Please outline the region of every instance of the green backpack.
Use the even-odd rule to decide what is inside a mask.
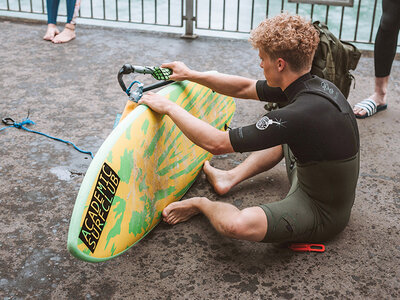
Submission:
[[[313,60],[311,73],[334,83],[341,91],[346,98],[348,98],[351,84],[355,77],[350,72],[350,70],[355,70],[361,55],[361,53],[355,46],[350,43],[340,40],[330,32],[326,24],[316,21],[313,24],[315,28],[319,31],[320,37],[320,41]]]

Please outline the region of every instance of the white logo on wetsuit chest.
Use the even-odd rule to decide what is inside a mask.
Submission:
[[[263,116],[256,124],[256,128],[260,130],[264,130],[270,126],[268,125],[274,124],[278,124],[276,125],[281,126],[284,122],[279,121],[275,120],[275,121],[266,116]]]

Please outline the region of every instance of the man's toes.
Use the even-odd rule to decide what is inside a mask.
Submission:
[[[169,218],[167,220],[169,224],[173,224],[174,221],[176,221],[176,217],[174,216],[169,216]]]
[[[170,218],[171,206],[171,204],[168,205],[163,209],[162,214],[163,218],[167,220]]]
[[[164,219],[164,221],[168,224],[172,225],[170,216],[169,218]]]

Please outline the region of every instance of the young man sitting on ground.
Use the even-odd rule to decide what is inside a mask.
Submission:
[[[282,108],[270,112],[251,125],[233,129],[227,132],[221,131],[194,117],[182,108],[158,94],[148,93],[138,103],[147,105],[156,112],[167,115],[173,120],[186,136],[199,146],[214,154],[254,151],[245,161],[232,170],[226,171],[215,169],[207,161],[204,166],[204,172],[217,193],[224,194],[241,181],[272,168],[284,157],[291,186],[289,193],[283,200],[241,210],[230,204],[197,197],[170,204],[163,211],[164,221],[173,224],[184,221],[201,212],[208,218],[215,229],[223,235],[237,239],[268,242],[320,242],[331,238],[343,230],[348,222],[355,197],[355,192],[359,171],[359,138],[357,124],[351,108],[342,94],[332,83],[310,74],[313,57],[319,41],[318,34],[311,23],[300,17],[283,13],[261,23],[251,34],[252,45],[258,50],[265,79],[258,81],[237,76],[198,72],[190,69],[179,61],[162,65],[173,70],[171,80],[190,80],[206,86],[222,94],[240,98],[277,102]]]

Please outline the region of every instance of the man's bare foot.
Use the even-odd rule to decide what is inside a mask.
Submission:
[[[233,186],[232,181],[231,175],[230,175],[229,171],[220,170],[215,168],[210,165],[209,161],[205,161],[203,168],[203,170],[207,177],[207,179],[213,187],[216,193],[220,195],[226,194],[232,187]]]
[[[56,44],[62,43],[66,43],[72,40],[76,37],[75,30],[75,25],[71,24],[66,24],[64,30],[53,39],[52,42]]]
[[[55,24],[48,24],[47,30],[45,35],[44,35],[43,39],[47,41],[52,41],[56,35],[58,35],[60,33],[58,29]]]
[[[178,223],[186,221],[195,215],[199,214],[200,212],[196,205],[195,205],[198,200],[199,202],[199,197],[192,198],[180,201],[174,202],[165,207],[162,213],[164,221],[170,225],[174,225]]]

